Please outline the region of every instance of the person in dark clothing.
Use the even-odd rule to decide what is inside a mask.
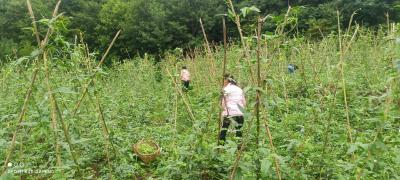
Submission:
[[[298,67],[298,66],[294,64],[289,64],[288,67],[288,72],[290,73],[294,73],[296,69],[297,71]]]

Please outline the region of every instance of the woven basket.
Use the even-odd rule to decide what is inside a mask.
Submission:
[[[159,156],[160,156],[160,148],[158,144],[153,141],[149,140],[142,140],[137,143],[133,145],[133,150],[144,163],[149,163],[153,161]],[[141,144],[148,144],[156,148],[156,149],[157,150],[152,153],[148,154],[144,154],[140,153],[139,148]]]

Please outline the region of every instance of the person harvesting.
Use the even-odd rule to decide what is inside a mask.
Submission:
[[[190,79],[190,74],[186,66],[183,66],[181,72],[180,76],[181,78],[182,84],[184,88],[185,92],[186,91],[189,89]]]
[[[245,96],[243,90],[238,86],[236,81],[233,76],[229,74],[224,74],[224,80],[223,97],[221,102],[223,109],[222,115],[223,117],[222,129],[221,129],[219,137],[220,143],[225,143],[226,139],[226,135],[228,128],[231,123],[231,120],[234,121],[236,132],[236,137],[241,138],[242,136],[241,128],[242,128],[244,122],[244,118],[242,110],[243,110],[246,104]]]
[[[288,67],[288,71],[290,74],[295,72],[298,68],[298,66],[294,64],[289,64]]]

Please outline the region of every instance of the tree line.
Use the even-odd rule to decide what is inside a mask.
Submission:
[[[77,37],[89,45],[91,51],[101,51],[105,49],[110,40],[119,29],[123,31],[115,46],[114,55],[121,58],[125,58],[143,54],[143,53],[158,54],[177,48],[187,49],[202,45],[203,39],[199,18],[203,20],[205,30],[210,42],[220,42],[222,34],[221,18],[226,14],[228,21],[229,36],[233,38],[238,37],[238,32],[226,0],[78,0],[63,0],[60,11],[65,14],[59,19],[65,28],[63,32],[66,39],[73,40]],[[356,11],[353,21],[365,27],[378,28],[385,25],[388,21],[395,22],[400,19],[400,0],[232,0],[236,13],[240,15],[245,36],[251,36],[254,31],[257,16],[269,16],[263,28],[268,33],[273,34],[278,25],[285,21],[285,30],[291,35],[318,38],[331,33],[337,30],[337,9],[341,15],[339,20],[342,27],[348,24],[352,13]],[[22,56],[29,55],[35,48],[35,40],[25,0],[0,0],[0,57],[0,62]],[[41,34],[44,35],[47,28],[45,19],[51,17],[51,11],[58,0],[32,0],[32,4]],[[292,8],[288,14],[288,6]]]

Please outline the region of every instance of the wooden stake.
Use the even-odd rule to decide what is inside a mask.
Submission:
[[[73,113],[72,117],[76,117],[75,116],[79,108],[81,103],[86,95],[88,91],[88,89],[91,85],[93,82],[94,78],[96,74],[93,74],[90,78],[90,79],[86,86],[85,86],[81,96],[76,105],[73,111]],[[102,58],[97,66],[97,68],[102,67],[100,66],[104,63],[105,59],[109,52],[119,35],[121,31],[120,29],[116,34],[109,46],[105,53],[102,57]]]
[[[112,171],[113,173],[113,171],[110,160],[110,153],[109,148],[110,150],[110,145],[112,145],[109,134],[109,129],[108,131],[107,125],[105,121],[103,111],[100,104],[100,100],[97,93],[95,93],[96,105],[100,119],[100,124],[103,130],[103,136],[105,148],[106,155],[106,159],[109,170],[109,179],[113,179]],[[115,155],[115,151],[114,149],[114,153]]]
[[[248,49],[246,43],[244,39],[243,32],[241,26],[240,19],[239,15],[236,14],[233,4],[231,0],[227,0],[227,1],[229,5],[229,7],[235,18],[235,22],[237,26],[241,41],[244,51],[245,57],[249,57],[249,54]]]
[[[203,34],[206,44],[207,52],[208,52],[207,54],[211,61],[212,71],[213,76],[211,77],[214,77],[215,71],[215,60],[210,47],[207,37],[202,21],[201,17],[199,20],[200,22],[201,27]]]
[[[55,98],[53,94],[52,89],[50,85],[50,73],[48,67],[47,57],[47,53],[45,51],[43,55],[45,70],[45,80],[49,96],[50,103],[51,109],[51,126],[53,131],[54,137],[55,147],[57,162],[57,166],[60,168],[62,165],[61,154],[60,149],[60,145],[58,142],[58,136],[57,119],[56,102],[54,98]]]
[[[70,138],[69,133],[66,125],[65,124],[64,119],[59,107],[58,106],[57,100],[53,94],[50,86],[49,82],[46,83],[48,83],[48,87],[51,103],[54,108],[55,112],[57,112],[58,117],[60,120],[63,132],[64,132],[65,140],[66,140],[73,160],[76,166],[76,169],[79,177],[80,173],[81,174],[78,161],[78,158],[74,150],[74,146],[71,141],[71,136]],[[44,52],[43,57],[44,60],[47,64],[47,56],[46,52]],[[51,75],[47,72],[46,74],[47,78],[51,77],[49,76]],[[57,126],[56,122],[53,122],[55,127],[57,127]],[[59,163],[61,164],[61,159]],[[46,80],[49,81],[48,79]]]
[[[12,154],[14,150],[16,138],[18,132],[21,127],[21,124],[22,122],[27,108],[28,102],[31,96],[33,87],[35,83],[38,71],[38,68],[35,68],[32,75],[31,83],[26,93],[22,109],[21,109],[15,131],[14,131],[10,147],[9,147],[7,155],[5,161],[4,160],[3,170],[2,174],[4,174],[8,167],[8,164]]]
[[[264,121],[264,126],[266,130],[267,136],[268,136],[270,145],[273,153],[276,154],[275,148],[273,142],[272,134],[271,134],[267,120],[266,118]],[[281,175],[280,168],[278,159],[275,156],[274,158],[275,166],[275,170],[279,180],[283,179],[281,177]]]
[[[260,57],[261,45],[260,47],[261,41],[260,43],[261,37],[261,25],[262,23],[259,16],[258,18],[257,38],[257,85],[259,89],[257,89],[256,94],[256,105],[255,109],[256,113],[257,132],[256,139],[257,149],[259,149],[260,143],[259,145],[260,127],[260,99],[261,93],[260,88],[262,88],[261,85],[260,63]],[[256,173],[257,179],[260,179],[261,175],[261,166],[260,161],[257,157],[256,164]]]
[[[27,0],[27,5],[30,16],[31,17],[34,30],[34,31],[38,45],[39,48],[40,46],[40,42],[41,42],[38,30],[36,23],[35,16],[34,17],[34,12],[33,12],[30,0]]]
[[[249,135],[248,134],[250,133],[247,133],[246,136],[244,136],[242,140],[242,145],[241,143],[240,148],[236,156],[235,162],[234,162],[232,170],[229,177],[229,180],[233,180],[236,173],[237,168],[241,158],[241,156],[244,150],[244,148],[247,142],[247,139]],[[253,125],[254,119],[253,117],[249,123],[250,125],[249,124],[247,131],[245,132],[249,132],[249,129],[250,131]]]
[[[244,57],[246,60],[249,56],[250,58],[249,48],[246,43],[244,39],[243,31],[242,30],[240,20],[240,16],[236,14],[232,1],[233,0],[227,0],[229,7],[235,18],[235,23],[237,26],[237,27],[240,37],[244,52]],[[253,71],[251,67],[251,63],[249,59],[247,62],[248,63],[250,76],[248,77],[250,78],[249,80],[254,83],[254,80]]]
[[[225,20],[225,17],[222,18],[223,26],[223,32],[224,48],[224,52],[223,67],[221,84],[221,88],[220,92],[223,89],[224,85],[224,76],[226,73],[227,55],[227,32]],[[219,143],[219,134],[220,134],[223,121],[223,119],[222,115],[223,109],[220,104],[219,120],[218,127],[217,146]],[[224,96],[225,95],[221,92],[220,98],[218,99],[222,100],[222,99]],[[216,102],[219,103],[221,102]]]
[[[340,18],[339,11],[337,11],[338,29],[339,36],[338,34],[340,53],[340,70],[342,83],[344,98],[345,108],[347,124],[348,137],[350,141],[350,143],[353,143],[352,132],[351,126],[350,123],[349,111],[347,99],[346,85],[345,81],[344,66],[344,51],[342,43],[342,39],[340,25]],[[355,154],[353,153],[352,153],[353,155]]]
[[[345,45],[347,44],[343,44],[342,40],[340,24],[340,16],[339,11],[337,11],[338,29],[338,33],[340,56],[340,72],[342,83],[344,99],[347,124],[348,137],[350,141],[350,144],[353,144],[352,132],[352,128],[350,123],[349,108],[347,99],[346,84],[345,75],[344,62],[344,58],[345,54],[350,47],[352,41],[356,34],[358,30],[358,27],[355,31],[350,42],[349,42],[347,46]],[[360,171],[357,170],[359,168],[356,168],[356,170],[355,174],[356,174],[357,179],[359,179],[361,175]],[[356,156],[354,152],[352,152],[352,162],[355,162],[356,158]],[[349,27],[348,31],[350,29],[351,21]],[[348,36],[347,32],[345,35]]]
[[[46,35],[44,39],[41,43],[41,48],[43,51],[45,47],[48,43],[48,41],[53,31],[53,29],[52,28],[48,28]],[[61,3],[61,0],[59,0],[56,5],[53,11],[52,18],[56,18],[57,16],[59,7]]]
[[[8,150],[8,153],[4,162],[2,175],[3,174],[4,174],[8,167],[8,163],[14,150],[16,138],[18,132],[21,126],[22,121],[26,111],[28,102],[31,97],[32,93],[32,88],[34,87],[37,76],[37,75],[39,71],[38,63],[36,63],[36,67],[33,71],[32,76],[31,83],[26,93],[24,103],[20,113],[17,126],[15,131],[14,131],[12,139],[11,144]],[[47,40],[53,30],[52,28],[48,28],[48,32],[45,37],[46,42],[44,40],[39,48],[42,52],[43,51],[48,42]],[[61,0],[57,3],[57,4],[53,12],[53,18],[56,17]],[[29,11],[29,6],[28,9]]]

